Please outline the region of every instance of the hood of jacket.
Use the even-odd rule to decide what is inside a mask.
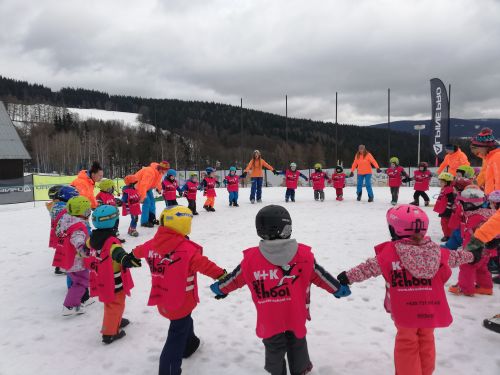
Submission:
[[[104,244],[107,239],[113,236],[116,236],[116,229],[94,229],[91,234],[90,239],[90,245],[93,249],[97,250],[101,250]]]
[[[261,253],[268,261],[274,265],[279,266],[283,266],[289,264],[296,254],[298,249],[298,242],[294,239],[281,239],[277,240],[261,240],[259,244],[259,249]]]
[[[431,241],[432,240],[426,236],[421,243],[417,244],[410,240],[405,239],[395,243],[396,251],[403,265],[414,277],[419,278],[431,279],[435,276],[439,269],[441,261],[441,249],[439,245]]]
[[[161,255],[167,254],[179,247],[183,243],[190,240],[178,232],[171,229],[161,226],[158,229],[158,230],[153,239],[153,242],[155,251]]]
[[[87,225],[87,223],[85,219],[76,216],[72,216],[66,213],[66,214],[62,215],[57,225],[56,232],[57,236],[62,236],[64,233],[66,231],[73,225],[79,222],[83,223],[83,224]]]

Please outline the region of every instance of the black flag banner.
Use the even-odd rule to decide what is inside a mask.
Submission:
[[[430,80],[431,88],[432,118],[431,122],[430,137],[431,146],[437,159],[444,159],[445,150],[445,146],[449,141],[449,102],[446,87],[440,79],[434,78]]]

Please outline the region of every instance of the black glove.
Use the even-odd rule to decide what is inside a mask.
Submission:
[[[350,282],[346,273],[346,271],[342,271],[337,277],[337,279],[341,285],[349,285],[350,283]]]
[[[353,177],[354,176],[354,172],[351,171],[351,174],[350,172],[349,177]]]
[[[411,178],[409,177],[404,177],[402,180],[403,183],[409,183],[411,180]]]
[[[306,177],[305,180],[307,182],[310,180]]]
[[[121,199],[117,198],[115,198],[115,203],[117,207],[122,207],[123,202],[122,201]]]
[[[121,263],[123,267],[128,268],[141,267],[141,260],[136,258],[132,253],[129,253],[122,257],[120,264]]]
[[[379,168],[376,169],[377,173],[381,173],[383,171]]]
[[[246,178],[247,176],[247,172],[243,172],[241,176],[242,178]]]
[[[485,245],[484,243],[473,236],[472,236],[466,248],[466,251],[470,251],[473,255],[474,256],[474,260],[469,264],[474,264],[478,263],[481,259],[483,254],[483,252]]]
[[[274,175],[278,175],[279,174],[277,170],[276,172],[275,168],[272,172]]]

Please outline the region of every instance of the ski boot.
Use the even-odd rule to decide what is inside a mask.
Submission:
[[[138,231],[134,228],[129,228],[128,231],[128,235],[134,237],[138,237],[139,235]]]
[[[122,338],[126,335],[125,331],[121,330],[115,335],[102,335],[102,342],[105,344],[110,344],[113,342]]]

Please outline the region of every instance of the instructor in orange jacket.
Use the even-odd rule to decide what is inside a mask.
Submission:
[[[71,182],[71,186],[75,187],[81,196],[83,196],[90,200],[92,210],[97,207],[97,202],[95,197],[94,192],[95,183],[100,181],[103,177],[103,169],[98,161],[94,161],[90,169],[88,170],[81,170],[78,174],[76,179]]]
[[[463,165],[470,165],[466,154],[456,145],[451,144],[447,144],[445,147],[446,155],[443,161],[439,167],[437,171],[438,176],[447,166],[448,172],[455,176],[457,168]]]
[[[372,187],[371,183],[372,171],[372,166],[376,168],[378,173],[382,172],[377,162],[372,155],[372,154],[367,151],[365,145],[358,145],[358,152],[356,153],[354,161],[351,168],[351,172],[350,176],[353,177],[355,169],[357,172],[357,200],[361,201],[363,183],[365,184],[368,195],[368,202],[373,202],[374,196]]]
[[[260,204],[262,194],[263,172],[263,167],[271,171],[276,175],[277,173],[275,169],[269,164],[261,158],[261,154],[259,150],[254,150],[252,160],[248,164],[242,176],[245,177],[250,170],[251,172],[251,187],[250,200],[252,204],[255,203],[255,197]]]
[[[137,179],[136,188],[139,194],[142,203],[141,226],[150,228],[157,224],[156,213],[156,205],[153,192],[153,188],[160,192],[162,188],[161,184],[163,175],[170,167],[169,161],[163,161],[159,163],[153,162],[148,167],[144,167],[134,175]]]

